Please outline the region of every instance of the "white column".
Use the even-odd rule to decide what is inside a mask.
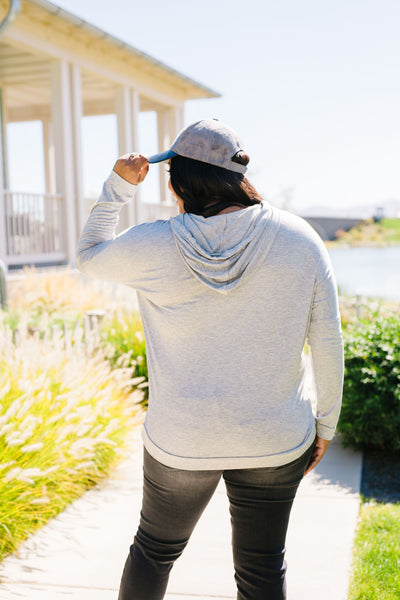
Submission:
[[[50,120],[43,120],[42,123],[44,156],[45,180],[45,189],[47,194],[52,194],[56,193],[56,176],[55,153],[53,127]]]
[[[175,108],[168,108],[157,112],[158,142],[158,151],[162,152],[170,147],[176,136],[177,132],[175,118],[176,120]],[[171,204],[172,200],[172,195],[168,188],[169,175],[165,163],[160,163],[160,198],[162,203],[166,202]]]
[[[115,102],[117,121],[118,143],[118,152],[119,156],[130,153],[134,151],[133,144],[132,133],[133,129],[132,124],[132,113],[131,92],[128,86],[119,86],[116,90]],[[129,205],[124,207],[123,208],[120,213],[119,230],[124,230],[135,222],[130,213],[135,210],[131,206],[131,202]]]
[[[51,105],[54,136],[56,172],[56,191],[64,196],[64,220],[65,226],[64,233],[68,260],[74,263],[77,239],[76,225],[77,221],[76,217],[74,172],[73,141],[73,123],[71,101],[71,85],[69,64],[64,60],[52,61],[51,72]]]
[[[183,128],[184,126],[184,105],[179,106],[175,107],[172,110],[174,127],[173,125],[173,137],[175,138],[180,132]]]
[[[131,133],[132,151],[140,151],[139,146],[139,126],[138,121],[140,109],[140,97],[138,91],[131,88],[130,93],[131,126]],[[140,185],[136,192],[134,202],[132,202],[128,205],[129,219],[131,224],[138,224],[139,220],[140,192]]]
[[[118,134],[118,149],[119,155],[127,154],[133,151],[132,144],[132,134],[131,111],[131,106],[130,89],[126,86],[119,86],[116,90],[116,97],[115,101],[116,105],[116,110]]]
[[[167,150],[171,144],[170,125],[170,115],[168,109],[157,111],[158,144],[158,151],[161,152]],[[160,199],[161,203],[166,203],[169,195],[168,184],[168,174],[165,163],[160,163],[159,168],[160,194]]]
[[[183,114],[180,108],[170,107],[157,112],[158,134],[158,142],[159,152],[167,150],[171,145],[183,127]],[[161,202],[173,203],[172,195],[168,188],[169,175],[166,169],[165,163],[160,163],[160,196]]]
[[[42,123],[43,153],[44,157],[45,185],[45,193],[51,195],[56,194],[57,190],[56,179],[55,148],[54,142],[53,127],[52,123],[50,119],[44,119]],[[50,232],[53,229],[55,213],[54,206],[54,198],[45,196],[44,201],[45,230],[48,234],[44,236],[44,251],[51,252],[54,248],[54,239]]]
[[[70,69],[71,94],[72,130],[73,152],[74,174],[74,186],[75,198],[77,221],[76,225],[79,236],[86,221],[88,214],[88,208],[86,205],[84,197],[83,172],[82,141],[82,129],[83,107],[81,73],[80,68],[76,65],[71,64]]]
[[[2,164],[3,166],[2,171],[3,183],[4,189],[9,189],[9,172],[8,149],[7,126],[8,119],[7,116],[7,91],[6,87],[2,87],[4,88],[0,88],[0,109],[1,113],[0,118],[0,125],[2,129],[1,133],[2,137],[2,147],[0,151],[2,154]]]
[[[7,265],[7,251],[6,228],[6,215],[4,190],[8,188],[8,178],[6,133],[5,112],[4,102],[5,98],[4,90],[0,87],[0,257]]]

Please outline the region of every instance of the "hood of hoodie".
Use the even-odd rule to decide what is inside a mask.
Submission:
[[[228,293],[248,278],[264,261],[271,248],[279,228],[279,211],[266,203],[262,203],[234,212],[205,218],[191,213],[184,213],[169,220],[178,249],[184,262],[196,278],[210,288],[223,294]]]

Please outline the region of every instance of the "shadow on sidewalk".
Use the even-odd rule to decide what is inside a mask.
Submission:
[[[362,454],[352,449],[342,445],[340,439],[335,439],[330,446],[326,454],[317,466],[304,480],[305,487],[309,485],[327,494],[356,495],[360,494],[362,463]]]

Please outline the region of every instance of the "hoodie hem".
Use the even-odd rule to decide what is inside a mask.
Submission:
[[[153,442],[147,432],[144,425],[142,432],[142,438],[144,446],[151,456],[161,463],[169,467],[185,470],[207,470],[250,469],[268,467],[278,467],[289,463],[299,458],[314,443],[316,432],[315,423],[301,445],[289,451],[271,455],[251,456],[213,457],[186,457],[172,454],[164,450]]]

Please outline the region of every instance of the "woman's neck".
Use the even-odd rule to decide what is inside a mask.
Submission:
[[[234,206],[229,206],[218,213],[217,213],[218,215],[223,214],[231,213],[236,211],[243,210],[245,207],[236,206],[232,205]]]

